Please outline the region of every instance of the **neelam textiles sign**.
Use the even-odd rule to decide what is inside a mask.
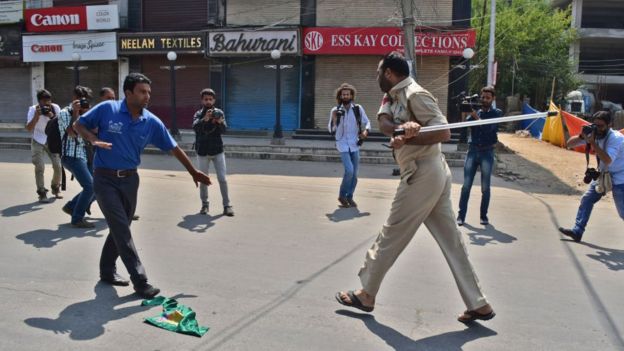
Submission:
[[[23,62],[30,62],[71,61],[74,53],[80,54],[80,60],[84,61],[117,60],[116,33],[112,32],[106,32],[104,33],[88,33],[57,35],[26,35],[22,36]]]
[[[70,31],[101,30],[119,29],[119,18],[117,5],[100,5],[98,6],[60,7],[33,9],[28,9],[24,10],[24,18],[27,32],[47,32]]]
[[[276,31],[216,31],[208,33],[208,56],[239,56],[264,54],[268,55],[274,50],[280,50],[283,55],[295,55],[299,53],[299,36],[297,30],[280,30]]]
[[[401,28],[390,27],[346,28],[320,27],[303,28],[303,54],[308,55],[383,55],[395,50],[403,50],[404,44],[404,36]],[[437,31],[415,31],[415,50],[417,55],[428,56],[461,56],[464,49],[475,45],[475,32],[472,28],[467,30]]]

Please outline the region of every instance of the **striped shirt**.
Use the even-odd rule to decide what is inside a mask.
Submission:
[[[84,140],[80,136],[74,137],[66,136],[66,131],[70,124],[72,120],[72,111],[70,107],[67,107],[60,111],[58,118],[59,118],[59,130],[63,144],[61,155],[64,157],[72,157],[81,159],[87,162],[87,157]]]

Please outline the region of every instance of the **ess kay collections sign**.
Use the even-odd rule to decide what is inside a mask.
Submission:
[[[404,36],[401,28],[391,27],[341,28],[323,27],[304,28],[303,51],[304,55],[384,55],[394,50],[403,50],[404,44]],[[475,30],[462,30],[426,32],[420,31],[415,31],[415,50],[417,55],[428,56],[461,56],[465,48],[475,46]]]
[[[28,9],[24,10],[24,18],[27,32],[47,32],[70,31],[101,30],[115,29],[119,28],[119,18],[117,5],[102,5],[98,6],[64,7],[59,7],[35,9]]]

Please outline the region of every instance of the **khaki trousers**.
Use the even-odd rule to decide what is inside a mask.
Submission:
[[[422,223],[428,228],[440,247],[448,263],[465,304],[470,311],[484,306],[488,303],[482,292],[476,275],[471,264],[460,232],[456,224],[450,198],[451,183],[451,173],[442,155],[412,162],[401,169],[402,177],[393,202],[390,215],[372,247],[368,250],[364,264],[359,273],[363,289],[370,294],[376,297],[384,276],[410,241]]]
[[[32,162],[35,167],[35,175],[37,191],[44,191],[45,187],[44,180],[45,163],[44,158],[44,154],[47,154],[51,161],[53,168],[53,175],[51,183],[52,187],[60,187],[62,174],[60,154],[54,154],[50,152],[47,146],[39,143],[32,139],[31,142],[31,146]]]

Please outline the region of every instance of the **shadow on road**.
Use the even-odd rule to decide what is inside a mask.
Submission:
[[[3,217],[15,217],[23,215],[29,213],[38,211],[42,209],[42,206],[45,206],[45,204],[40,203],[37,201],[31,203],[13,206],[5,209],[1,212]]]
[[[344,310],[336,310],[336,314],[361,320],[370,331],[386,342],[386,344],[396,350],[406,351],[411,350],[433,350],[460,351],[466,343],[482,338],[497,335],[496,332],[478,323],[474,323],[464,330],[449,332],[416,340],[410,338],[404,335],[392,328],[378,322],[373,315],[360,313]]]
[[[180,228],[186,229],[191,232],[201,233],[205,233],[210,227],[214,226],[213,221],[220,218],[224,216],[223,214],[217,215],[216,216],[197,214],[184,216],[182,221],[177,224]]]
[[[98,282],[94,290],[96,295],[94,299],[80,302],[67,306],[59,315],[56,319],[37,317],[24,320],[26,324],[32,327],[51,331],[57,334],[69,334],[70,339],[79,340],[89,340],[94,339],[104,334],[105,329],[104,327],[108,322],[125,318],[131,315],[149,309],[141,306],[139,302],[134,306],[119,308],[114,308],[118,305],[141,299],[137,295],[133,294],[119,298],[116,289],[109,285]]]
[[[353,219],[363,217],[370,216],[370,212],[360,212],[357,207],[353,207],[349,208],[338,208],[332,213],[327,213],[326,215],[329,220],[333,222],[339,222]]]
[[[588,254],[587,256],[604,264],[611,270],[615,271],[624,270],[624,250],[613,249],[601,247],[597,245],[589,243],[583,242],[578,243],[584,245],[590,248],[598,250],[595,254]]]
[[[64,224],[58,225],[58,230],[40,229],[17,235],[16,238],[23,241],[26,245],[32,245],[37,248],[50,248],[56,246],[59,242],[73,238],[78,238],[91,237],[96,238],[104,236],[97,233],[100,231],[107,228],[104,219],[95,219],[90,221],[96,225],[96,227],[87,229],[83,228],[74,228],[69,224]]]
[[[498,230],[492,225],[488,225],[483,228],[477,228],[470,225],[465,222],[463,226],[472,232],[466,234],[469,236],[472,245],[484,246],[488,244],[495,244],[497,243],[508,244],[512,243],[518,239],[511,235],[505,233]]]

